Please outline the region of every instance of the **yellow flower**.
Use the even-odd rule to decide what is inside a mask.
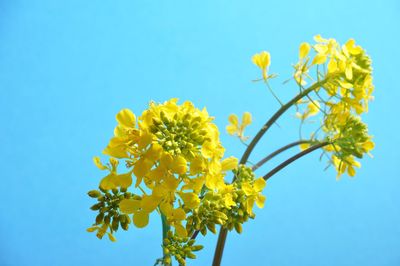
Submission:
[[[266,80],[269,78],[267,74],[268,68],[270,64],[271,59],[270,58],[270,53],[265,51],[260,52],[262,53],[256,54],[252,57],[252,62],[262,70],[262,75],[264,80]]]
[[[186,236],[186,231],[182,223],[186,216],[185,210],[189,212],[197,208],[200,203],[199,193],[206,188],[216,190],[224,183],[223,179],[226,171],[234,169],[237,165],[237,159],[232,157],[221,161],[224,151],[219,139],[219,131],[206,109],[199,110],[189,101],[179,105],[177,99],[172,99],[161,104],[152,102],[138,119],[129,109],[123,109],[116,115],[117,125],[114,131],[114,136],[104,151],[105,154],[112,156],[108,165],[103,165],[98,157],[94,157],[94,162],[99,169],[111,172],[101,180],[100,185],[101,190],[109,190],[119,188],[125,190],[132,185],[132,174],[136,177],[135,186],[143,196],[136,195],[134,199],[130,198],[122,199],[118,207],[123,214],[133,214],[133,222],[136,227],[145,227],[149,221],[149,215],[158,208],[165,215],[169,224],[175,228],[177,235]],[[124,159],[129,172],[121,174],[117,173],[117,168],[119,161],[115,158]],[[245,114],[241,130],[252,121],[250,114]],[[185,209],[176,206],[183,205]],[[227,202],[231,203],[228,198]]]
[[[229,116],[229,124],[226,128],[227,132],[231,135],[235,135],[237,136],[243,141],[247,140],[249,138],[244,136],[244,130],[247,126],[251,124],[252,120],[252,116],[249,112],[245,112],[242,117],[242,121],[239,125],[239,120],[237,116],[238,115],[232,114]]]
[[[332,157],[333,166],[334,165],[337,171],[337,179],[339,179],[341,175],[345,173],[347,170],[348,175],[352,177],[354,177],[356,173],[354,167],[360,168],[361,166],[361,164],[357,161],[355,160],[353,156],[348,156],[350,157],[345,158],[345,160],[341,160],[334,155]]]
[[[296,115],[296,117],[302,119],[300,120],[304,120],[309,117],[314,116],[318,114],[320,110],[320,105],[318,101],[314,100],[313,100],[309,102],[305,111],[304,112],[304,113],[297,112]]]
[[[260,193],[262,192],[262,191],[266,185],[266,181],[262,178],[257,178],[259,179],[255,180],[253,184],[252,184],[248,182],[243,182],[242,184],[242,188],[244,192],[247,197],[247,211],[249,214],[253,214],[252,209],[255,202],[259,208],[263,208],[266,197]]]
[[[174,227],[175,227],[175,231],[178,236],[183,237],[187,237],[187,232],[185,228],[182,224],[182,220],[183,222],[186,218],[186,214],[185,211],[181,208],[177,208],[175,209],[169,204],[164,203],[160,206],[162,213],[166,216],[168,224]]]

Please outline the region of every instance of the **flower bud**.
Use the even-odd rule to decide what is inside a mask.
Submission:
[[[89,197],[96,198],[100,197],[101,196],[101,192],[97,190],[92,190],[88,192]]]

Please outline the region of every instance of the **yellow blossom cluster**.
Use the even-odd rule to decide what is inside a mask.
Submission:
[[[252,170],[248,166],[240,165],[233,172],[236,180],[231,184],[225,184],[220,186],[217,192],[210,190],[204,193],[200,204],[197,209],[191,210],[191,214],[187,217],[187,231],[192,232],[195,230],[199,231],[205,236],[208,230],[216,234],[216,225],[220,225],[224,228],[231,230],[235,229],[238,233],[242,233],[242,224],[246,222],[249,218],[255,218],[253,210],[254,205],[260,208],[264,208],[265,196],[261,193],[266,185],[266,181],[261,177],[256,179]]]
[[[104,150],[105,154],[110,156],[110,161],[107,165],[102,164],[99,157],[95,157],[94,161],[98,168],[110,172],[99,182],[100,191],[96,192],[97,197],[100,201],[94,210],[99,210],[100,217],[90,230],[100,232],[100,238],[109,230],[110,238],[114,238],[111,234],[116,231],[118,222],[109,221],[114,217],[123,217],[124,227],[130,219],[137,228],[145,227],[149,222],[149,214],[155,211],[165,217],[166,223],[173,228],[178,237],[184,238],[200,229],[204,234],[204,228],[200,228],[189,218],[201,213],[201,223],[208,225],[212,224],[223,216],[227,220],[226,214],[220,212],[216,209],[208,208],[207,213],[203,211],[205,206],[216,205],[217,199],[210,199],[210,194],[218,198],[218,208],[225,211],[242,204],[239,199],[234,185],[227,185],[224,180],[226,173],[238,167],[238,160],[232,156],[223,160],[224,150],[219,139],[219,131],[206,109],[200,110],[194,107],[192,103],[187,101],[180,105],[177,99],[172,99],[161,104],[152,102],[138,119],[129,109],[123,109],[116,115],[117,125],[114,131],[114,136]],[[246,196],[246,209],[249,213],[255,201],[260,207],[262,202],[258,198],[263,186],[259,185],[257,181],[243,186],[243,190]],[[126,170],[119,174],[118,164],[122,159],[125,163]],[[252,118],[245,114],[243,123],[249,124]],[[208,229],[215,233],[215,228],[209,226]],[[127,192],[128,188],[134,189],[134,193]],[[113,198],[109,191],[116,192]]]
[[[308,99],[300,100],[297,104],[298,111],[295,115],[303,121],[311,116],[322,115],[320,128],[324,134],[320,141],[327,140],[332,143],[324,148],[326,152],[331,153],[330,163],[334,165],[338,173],[338,177],[346,172],[351,176],[355,175],[354,167],[360,167],[360,163],[356,161],[355,157],[360,158],[374,147],[371,136],[369,136],[367,126],[361,122],[361,114],[368,111],[368,102],[373,99],[372,93],[373,89],[371,60],[362,47],[355,44],[353,39],[348,40],[344,45],[340,45],[335,39],[326,39],[318,35],[314,37],[316,44],[302,43],[299,48],[299,61],[295,66],[294,79],[300,87],[300,91],[305,91],[304,86],[308,81],[321,83],[314,92],[314,97],[311,93],[307,95]],[[311,72],[312,67],[316,68],[316,77],[312,77]],[[307,104],[301,113],[299,106]],[[313,133],[312,138],[317,141],[317,134]],[[315,55],[310,55],[313,49]],[[303,148],[308,146],[303,144]]]

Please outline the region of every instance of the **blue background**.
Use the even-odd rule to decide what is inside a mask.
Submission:
[[[268,198],[265,209],[256,211],[257,219],[246,224],[242,236],[233,233],[228,236],[223,265],[400,265],[400,192],[398,102],[400,98],[398,65],[400,61],[400,3],[395,1],[285,1],[54,1],[0,1],[0,137],[1,143],[0,164],[1,172],[0,197],[0,265],[151,265],[160,255],[161,224],[155,215],[147,228],[117,233],[118,242],[101,241],[84,230],[94,221],[95,213],[88,209],[94,203],[85,193],[95,187],[103,174],[92,163],[92,157],[100,154],[112,134],[118,109],[128,107],[140,114],[150,100],[163,101],[173,97],[192,101],[199,107],[206,106],[223,133],[221,137],[229,155],[240,156],[245,147],[224,133],[228,114],[251,111],[255,121],[247,132],[251,136],[279,106],[262,84],[250,82],[261,75],[250,59],[253,54],[262,50],[270,50],[272,57],[271,71],[281,75],[271,83],[282,99],[288,100],[297,90],[293,83],[281,85],[292,73],[291,64],[296,62],[299,44],[319,33],[343,42],[353,36],[373,57],[376,98],[365,118],[377,144],[373,159],[366,158],[355,179],[345,177],[337,183],[333,169],[323,172],[325,164],[318,162],[318,153],[300,160],[272,178],[265,191]],[[253,162],[267,153],[297,138],[297,124],[292,111],[279,121],[280,126],[271,130],[252,156]],[[210,265],[217,236],[210,235],[198,241],[206,247],[190,265]],[[257,173],[262,174],[286,157],[282,156]]]

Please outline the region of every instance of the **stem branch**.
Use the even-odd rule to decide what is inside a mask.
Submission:
[[[266,180],[267,180],[275,174],[293,162],[302,157],[318,149],[327,145],[332,144],[329,142],[323,142],[312,146],[309,148],[293,156],[282,163],[280,164],[265,175],[262,177]]]
[[[315,83],[308,88],[302,91],[288,102],[280,107],[276,113],[269,119],[252,140],[250,144],[247,147],[239,163],[240,164],[246,164],[247,161],[251,153],[261,138],[276,121],[279,117],[298,101],[310,93],[323,85],[328,81],[326,78]],[[220,266],[227,235],[227,230],[222,228],[221,227],[214,255],[213,266]],[[235,176],[233,180],[235,180]]]
[[[264,158],[257,163],[252,167],[252,171],[254,171],[256,170],[264,164],[279,154],[295,146],[306,143],[310,143],[312,141],[310,140],[300,140],[286,145],[275,151]]]

